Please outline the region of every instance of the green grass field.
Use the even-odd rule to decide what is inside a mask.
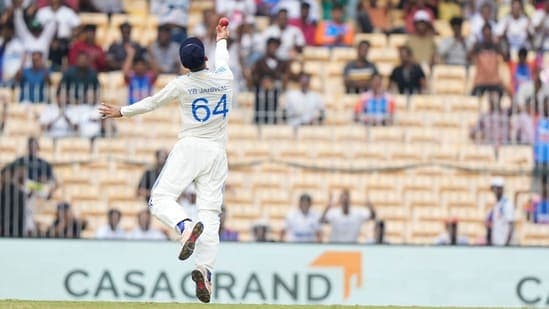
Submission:
[[[169,309],[173,308],[184,309],[205,309],[209,308],[218,309],[311,309],[315,308],[328,309],[393,309],[436,309],[429,307],[400,307],[388,306],[384,307],[376,306],[322,306],[316,305],[312,306],[303,306],[291,305],[287,306],[277,305],[230,305],[208,304],[191,304],[171,303],[167,304],[151,303],[134,303],[112,302],[53,302],[31,301],[4,300],[0,302],[0,308],[5,309],[67,309],[78,308],[93,309],[97,308],[102,309],[125,309],[129,308],[146,309]],[[460,309],[455,307],[437,308],[438,309]],[[473,308],[465,308],[468,309],[475,309]]]

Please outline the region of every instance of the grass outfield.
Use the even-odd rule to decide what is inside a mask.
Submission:
[[[126,308],[149,309],[163,309],[167,308],[190,309],[204,309],[208,308],[219,309],[309,309],[313,308],[332,309],[344,309],[348,308],[361,309],[461,309],[456,307],[440,307],[436,308],[428,307],[405,307],[383,306],[324,306],[314,305],[306,306],[290,305],[286,306],[280,305],[236,305],[204,304],[157,303],[97,302],[55,302],[4,300],[0,300],[0,308],[4,309],[56,309],[60,308],[65,309],[80,308],[93,309],[97,308],[104,309]],[[462,309],[475,309],[470,307]]]

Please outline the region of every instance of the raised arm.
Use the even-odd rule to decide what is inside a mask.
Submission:
[[[14,24],[16,36],[20,38],[21,40],[26,41],[33,37],[32,36],[32,35],[25,23],[23,16],[23,12],[21,8],[17,8],[14,13]]]
[[[216,38],[217,44],[216,42],[215,59],[215,69],[216,73],[220,73],[227,72],[232,74],[230,70],[229,63],[229,55],[227,47],[227,41],[229,37],[229,32],[227,26],[222,26],[218,25],[216,28],[217,35]]]
[[[99,108],[99,111],[103,119],[111,118],[130,117],[148,112],[149,112],[176,99],[181,94],[177,84],[177,80],[173,80],[164,88],[159,92],[152,96],[146,98],[129,106],[119,107],[121,106],[113,106],[102,103]]]

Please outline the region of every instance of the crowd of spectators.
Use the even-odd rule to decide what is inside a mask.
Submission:
[[[471,95],[487,95],[488,109],[480,114],[478,122],[470,131],[471,138],[476,142],[500,146],[512,143],[532,144],[534,148],[535,176],[542,182],[540,199],[532,202],[529,213],[533,222],[544,222],[547,209],[547,181],[549,153],[549,69],[543,60],[549,50],[549,1],[505,1],[498,6],[491,0],[464,3],[447,0],[438,2],[425,0],[401,1],[395,8],[391,2],[336,0],[293,0],[263,1],[216,0],[215,10],[205,10],[201,22],[189,29],[189,1],[150,0],[150,14],[158,18],[157,36],[151,46],[143,46],[132,38],[133,25],[129,21],[119,24],[120,38],[104,49],[98,41],[98,30],[95,24],[82,24],[78,12],[124,13],[123,1],[77,0],[0,0],[1,9],[0,68],[0,85],[19,89],[20,103],[48,103],[39,119],[44,135],[56,138],[79,136],[93,138],[112,134],[111,124],[99,119],[94,111],[101,96],[100,72],[120,72],[127,87],[127,104],[132,104],[151,94],[159,74],[177,74],[183,72],[178,60],[179,43],[190,35],[202,38],[209,56],[208,66],[213,67],[214,28],[220,15],[231,19],[231,67],[235,74],[235,91],[252,91],[255,95],[254,122],[258,124],[274,124],[285,122],[293,126],[322,124],[327,116],[322,95],[310,87],[313,76],[304,72],[303,51],[307,46],[322,46],[330,49],[356,46],[356,58],[341,66],[343,85],[347,94],[359,94],[354,110],[354,120],[369,125],[387,126],[394,123],[395,105],[393,95],[429,93],[430,73],[434,65],[462,66],[468,69],[472,80]],[[1,170],[2,199],[9,197],[11,203],[3,202],[3,217],[20,218],[1,228],[3,235],[25,235],[32,226],[32,207],[28,207],[29,195],[49,199],[57,184],[50,164],[39,158],[37,140],[30,139],[28,153]],[[322,223],[331,225],[330,241],[355,242],[362,223],[376,218],[372,207],[351,207],[349,192],[342,192],[338,208],[330,206],[320,215],[310,210],[312,197],[304,194],[299,201],[299,209],[289,214],[281,238],[288,241],[319,241]],[[355,41],[358,33],[381,33],[388,36],[405,33],[407,37],[403,45],[398,47],[399,63],[392,67],[388,76],[382,76],[377,64],[368,57],[373,43],[367,40]],[[492,185],[498,201],[486,222],[490,230],[487,243],[510,244],[512,231],[512,205],[498,193],[503,184],[498,181]],[[59,203],[54,224],[45,233],[52,237],[78,237],[87,224],[73,216],[69,203]],[[138,186],[138,196],[146,200],[167,156],[165,151],[157,151],[155,166],[146,172]],[[106,238],[129,237],[119,226],[121,212],[112,209],[108,215],[108,224],[97,230],[97,237]],[[150,215],[145,211],[138,214],[138,228],[130,233],[130,238],[162,238],[163,233],[150,229]],[[464,243],[457,233],[457,223],[449,220],[446,233],[436,243]],[[192,212],[196,197],[191,186],[182,193],[180,203]],[[270,240],[267,223],[261,222],[253,226],[255,238],[262,241]],[[374,243],[386,243],[384,221],[376,221]],[[221,239],[236,240],[239,234],[225,226],[223,213]],[[270,25],[259,32],[255,21],[258,15],[271,17]],[[447,23],[453,35],[440,38],[437,23]],[[403,13],[402,24],[394,23],[393,8]],[[62,74],[57,86],[52,92],[53,72]],[[509,96],[510,106],[503,106],[503,96]],[[503,227],[508,228],[498,237],[494,230]],[[469,35],[465,35],[463,27],[467,20]],[[502,66],[511,76],[502,76]]]

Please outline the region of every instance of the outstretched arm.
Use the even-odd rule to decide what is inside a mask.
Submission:
[[[217,34],[216,38],[217,44],[216,42],[215,59],[215,71],[219,73],[224,72],[230,72],[229,63],[229,55],[227,47],[227,41],[229,37],[229,32],[226,26],[217,25],[216,30]]]
[[[177,84],[177,80],[173,80],[164,88],[159,92],[152,96],[146,98],[129,106],[113,106],[102,103],[101,104],[98,109],[103,119],[112,118],[129,117],[149,112],[176,99],[181,94]]]
[[[32,38],[33,37],[31,33],[27,27],[24,20],[22,8],[17,8],[14,13],[14,22],[15,32],[17,37],[21,38],[21,40],[26,41]]]

